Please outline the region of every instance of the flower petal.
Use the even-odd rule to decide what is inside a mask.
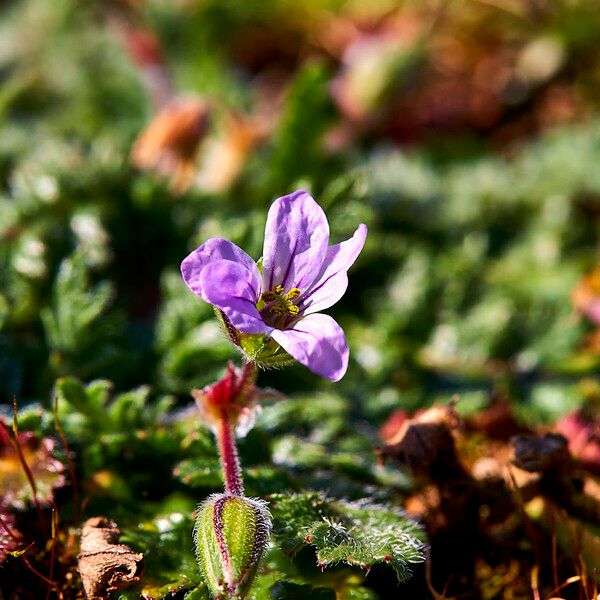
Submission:
[[[309,290],[301,296],[300,308],[306,315],[324,310],[336,303],[344,294],[348,285],[347,271],[355,261],[364,246],[367,234],[367,225],[361,224],[350,239],[328,248],[320,272]]]
[[[253,285],[258,289],[260,278],[260,274],[254,260],[240,248],[228,240],[220,238],[211,238],[187,256],[181,264],[181,272],[186,285],[197,295],[206,301],[208,301],[204,294],[201,282],[201,274],[203,269],[208,265],[220,260],[226,260],[236,262],[243,266],[255,276],[257,282]]]
[[[319,271],[324,260],[329,238],[329,227],[324,211],[306,191],[299,190],[291,194],[279,198],[271,205],[266,222],[262,272],[263,290],[271,290],[277,285],[281,284],[285,290],[295,287],[305,290],[311,285]]]
[[[239,263],[228,260],[219,260],[208,265],[201,271],[199,284],[205,300],[222,310],[237,329],[246,333],[268,333],[272,330],[263,321],[255,306],[260,292],[258,288],[259,280],[253,273]]]
[[[334,319],[327,315],[321,314],[314,314],[302,319],[291,328],[284,330],[275,329],[270,333],[274,340],[298,361],[315,373],[332,381],[339,381],[347,371],[349,352],[344,332]]]

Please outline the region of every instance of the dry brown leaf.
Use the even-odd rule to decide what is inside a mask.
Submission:
[[[82,578],[84,587],[88,600],[102,600],[108,597],[108,592],[131,586],[139,581],[142,568],[143,554],[133,552],[128,546],[118,543],[120,532],[115,522],[104,517],[94,517],[87,520],[84,524],[81,538],[80,553],[78,557],[78,569]]]

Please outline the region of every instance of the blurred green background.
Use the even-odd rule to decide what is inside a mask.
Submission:
[[[70,375],[85,381],[106,377],[121,391],[142,384],[185,400],[190,389],[212,382],[235,353],[219,332],[211,310],[186,289],[177,271],[182,257],[210,236],[228,237],[259,259],[266,210],[274,198],[301,186],[309,189],[329,214],[334,242],[347,237],[359,221],[369,225],[367,246],[351,273],[349,291],[331,312],[347,330],[352,364],[337,390],[358,401],[365,416],[377,424],[395,407],[416,407],[460,391],[464,408],[484,406],[491,393],[509,396],[526,416],[549,420],[580,403],[598,366],[598,344],[589,315],[597,291],[592,280],[581,280],[596,265],[600,195],[600,122],[595,116],[600,102],[600,12],[595,0],[485,0],[465,2],[324,1],[120,0],[79,3],[74,0],[3,1],[0,26],[0,386],[3,399],[48,404],[55,378]],[[289,371],[263,374],[261,381],[285,392],[331,387],[299,366]]]

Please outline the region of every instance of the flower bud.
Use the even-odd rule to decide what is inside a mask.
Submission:
[[[216,600],[243,599],[249,591],[260,564],[263,553],[268,543],[271,527],[271,519],[266,503],[262,500],[227,494],[213,494],[199,507],[194,534],[197,558],[206,583]]]
[[[259,409],[258,401],[271,398],[276,399],[283,397],[273,390],[259,388],[254,385],[256,380],[256,363],[252,362],[246,363],[242,369],[236,369],[229,361],[226,373],[220,380],[201,389],[195,389],[190,392],[195,400],[203,420],[209,426],[216,428],[222,418],[226,417],[235,428],[236,435],[242,437],[251,429],[254,423],[255,416]]]

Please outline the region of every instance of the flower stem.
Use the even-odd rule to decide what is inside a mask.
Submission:
[[[225,493],[241,497],[244,493],[244,487],[242,478],[239,458],[235,441],[234,429],[229,416],[226,411],[222,411],[216,430],[216,434],[225,484]]]
[[[220,416],[216,425],[215,432],[218,445],[225,485],[225,493],[241,497],[245,493],[239,457],[235,440],[235,417],[232,419],[232,412],[224,408],[220,412]],[[236,383],[237,390],[236,394],[244,396],[248,390],[252,388],[256,380],[256,364],[249,361],[244,363],[240,376]]]

